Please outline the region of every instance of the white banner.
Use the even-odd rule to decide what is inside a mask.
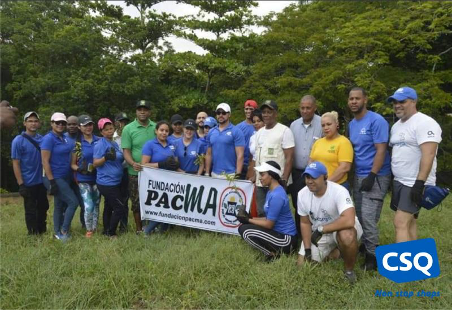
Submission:
[[[239,207],[245,205],[248,212],[250,208],[254,185],[250,181],[236,180],[231,183],[224,179],[201,176],[145,167],[139,174],[139,193],[141,216],[142,220],[153,220],[166,223],[225,233],[232,234],[238,234],[239,223],[235,216]]]

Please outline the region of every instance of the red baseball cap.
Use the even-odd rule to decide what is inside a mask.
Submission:
[[[244,104],[245,109],[247,107],[253,107],[255,109],[259,108],[258,107],[258,105],[256,101],[251,99],[247,100],[246,100]]]
[[[105,125],[109,123],[112,124],[114,123],[109,119],[107,118],[101,118],[98,122],[98,126],[99,130],[102,130],[105,126]]]

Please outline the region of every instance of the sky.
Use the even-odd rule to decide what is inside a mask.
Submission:
[[[179,3],[175,1],[165,1],[152,7],[158,12],[162,12],[171,13],[177,16],[189,15],[197,13],[197,9],[191,5]],[[258,6],[252,9],[254,14],[260,16],[264,16],[271,12],[281,12],[284,8],[292,3],[296,3],[298,1],[258,1]],[[205,54],[204,50],[195,44],[187,40],[173,36],[166,38],[173,46],[176,52],[182,52],[191,51],[200,54]],[[112,4],[119,5],[123,8],[125,14],[135,17],[139,15],[137,9],[131,6],[127,7],[123,1],[108,1]],[[251,31],[259,33],[263,31],[263,28],[253,27]],[[202,35],[199,31],[197,35]],[[207,34],[205,37],[209,37]]]

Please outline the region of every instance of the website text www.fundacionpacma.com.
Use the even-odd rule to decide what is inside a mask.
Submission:
[[[214,221],[206,220],[185,216],[177,215],[179,214],[164,213],[160,211],[157,211],[145,210],[145,214],[157,216],[171,219],[175,219],[180,220],[186,222],[190,222],[202,224],[215,226],[216,222]]]

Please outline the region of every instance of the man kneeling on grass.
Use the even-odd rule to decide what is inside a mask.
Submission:
[[[344,260],[345,269],[344,274],[346,279],[351,283],[356,282],[356,276],[353,269],[355,264],[358,248],[358,241],[362,234],[362,228],[355,214],[355,209],[347,189],[336,183],[327,180],[327,168],[320,162],[314,162],[309,164],[302,176],[305,180],[307,186],[298,193],[298,212],[300,219],[302,238],[302,242],[297,263],[300,267],[305,260],[310,261],[322,262],[326,258],[336,259],[342,256]]]

